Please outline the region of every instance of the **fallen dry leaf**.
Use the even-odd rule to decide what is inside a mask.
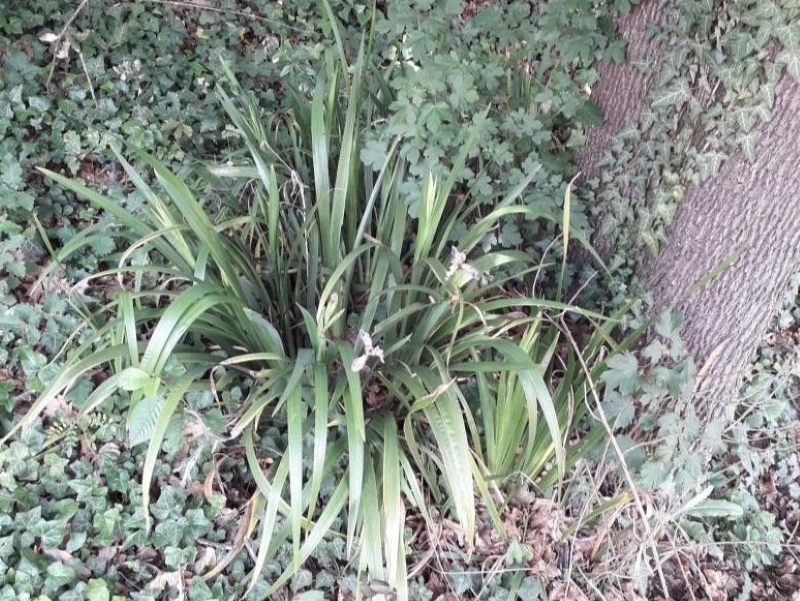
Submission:
[[[181,571],[176,571],[172,572],[162,572],[151,581],[146,587],[149,591],[163,591],[168,588],[175,590],[182,590],[183,586],[183,575]]]
[[[56,549],[44,548],[42,550],[43,555],[44,555],[62,563],[66,563],[73,559],[73,555],[65,550],[54,548]]]
[[[216,563],[216,551],[211,547],[204,547],[196,560],[192,566],[192,571],[196,574],[200,574]]]
[[[579,588],[574,582],[568,581],[561,581],[554,583],[550,593],[550,599],[556,599],[560,601],[589,601],[588,597]]]
[[[117,556],[119,549],[119,545],[111,545],[102,547],[97,551],[98,559],[104,562],[109,562]]]

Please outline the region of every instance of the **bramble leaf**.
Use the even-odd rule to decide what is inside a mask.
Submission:
[[[602,374],[601,378],[609,387],[618,389],[623,395],[632,393],[641,386],[642,380],[640,375],[638,362],[634,354],[627,350],[626,352],[610,357],[607,362],[609,368]]]

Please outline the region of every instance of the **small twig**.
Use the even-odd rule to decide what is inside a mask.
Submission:
[[[96,97],[91,78],[88,71],[86,64],[84,60],[83,54],[79,47],[76,44],[74,47],[78,55],[84,72],[87,78],[87,81],[90,88],[90,92],[96,107],[99,111],[99,105]]]
[[[51,81],[53,76],[56,63],[58,59],[57,55],[63,38],[67,30],[77,17],[80,12],[88,2],[90,0],[81,0],[81,2],[69,18],[58,35],[53,45],[53,57],[50,68],[50,72],[46,81],[45,87],[49,87]]]

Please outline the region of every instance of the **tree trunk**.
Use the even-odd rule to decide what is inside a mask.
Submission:
[[[778,69],[771,71],[776,74],[771,118],[746,133],[756,135],[755,155],[746,160],[742,152],[729,144],[723,147],[728,157],[713,177],[687,186],[662,247],[653,259],[639,265],[639,275],[653,293],[656,309],[680,308],[685,318],[682,336],[699,369],[696,406],[700,415],[715,415],[735,402],[737,387],[762,338],[790,275],[796,270],[800,240],[800,85]],[[599,82],[591,95],[605,117],[603,126],[588,131],[586,146],[577,159],[588,180],[603,178],[603,155],[616,134],[633,122],[639,121],[651,105],[660,70],[657,60],[650,69],[638,69],[632,64],[647,58],[660,57],[665,52],[667,36],[648,36],[653,24],[664,24],[668,18],[662,2],[648,0],[617,22],[620,34],[629,42],[627,64],[601,66]],[[685,107],[671,132],[676,139],[695,140],[705,147],[720,148],[715,140],[704,139],[697,119],[682,120]],[[717,85],[693,91],[693,106],[706,110],[721,101],[723,91]],[[623,198],[639,211],[636,194],[645,188],[623,188]],[[653,194],[653,181],[663,187],[663,173],[648,174],[647,194]],[[607,236],[597,239],[597,246],[606,256],[611,252]],[[773,46],[768,58],[774,57],[780,48]]]
[[[690,189],[677,214],[666,243],[648,275],[658,306],[679,306],[686,318],[684,338],[701,369],[701,380],[698,384],[702,404],[714,409],[729,406],[739,381],[753,357],[791,275],[796,271],[800,246],[800,85],[786,76],[776,90],[776,105],[770,122],[761,127],[756,161],[749,165],[738,151],[727,160],[716,177]],[[717,271],[719,275],[692,293],[692,284]]]

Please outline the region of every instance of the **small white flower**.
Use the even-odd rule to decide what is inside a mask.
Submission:
[[[363,330],[359,330],[359,338],[364,347],[364,351],[362,355],[354,359],[351,365],[351,370],[355,372],[359,372],[366,366],[368,359],[372,357],[376,358],[382,363],[384,363],[384,355],[383,351],[379,346],[373,345],[371,337],[368,333]]]
[[[451,280],[456,274],[460,273],[464,274],[465,278],[459,278],[456,283],[460,287],[473,280],[478,280],[480,275],[476,269],[467,262],[466,254],[460,251],[455,246],[451,248],[451,262],[445,276],[445,281]]]
[[[366,365],[368,357],[365,355],[361,355],[353,360],[351,367],[351,371],[356,372],[360,372]]]

